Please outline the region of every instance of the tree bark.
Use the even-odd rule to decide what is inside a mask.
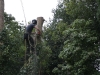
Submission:
[[[0,0],[0,32],[3,30],[4,26],[4,0]]]

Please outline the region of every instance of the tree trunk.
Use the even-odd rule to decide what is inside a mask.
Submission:
[[[37,25],[36,25],[39,30],[40,30],[42,36],[42,28],[44,21],[45,21],[43,17],[37,17]],[[39,34],[37,37],[36,43],[40,43],[41,41],[41,36]],[[38,33],[38,30],[36,30],[36,33]]]
[[[0,0],[0,32],[3,30],[4,26],[4,0]]]

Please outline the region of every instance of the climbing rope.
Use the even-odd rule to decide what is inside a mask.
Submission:
[[[23,4],[22,0],[20,0],[23,12],[25,21],[26,26],[27,24],[25,13]]]

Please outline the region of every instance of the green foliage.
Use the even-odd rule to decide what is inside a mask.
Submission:
[[[99,43],[100,35],[99,37],[100,27],[98,19],[97,21],[98,16],[96,16],[96,12],[97,13],[99,14],[99,10],[98,5],[99,7],[99,0],[98,2],[93,0],[64,0],[63,6],[65,3],[66,14],[72,17],[72,24],[68,23],[69,25],[66,24],[66,29],[63,33],[62,37],[67,37],[64,40],[64,42],[63,51],[60,52],[59,57],[60,59],[61,57],[63,62],[59,64],[58,62],[57,68],[56,66],[53,70],[53,72],[56,74],[63,75],[67,74],[70,75],[94,75],[98,73],[98,67],[95,66],[99,65],[99,62],[95,60],[99,59],[100,53],[99,55],[99,50],[98,45],[99,47]],[[98,9],[98,13],[97,11]],[[73,20],[74,18],[74,22]]]
[[[0,74],[3,75],[17,75],[17,74],[19,71],[24,61],[23,60],[24,53],[23,53],[25,48],[24,47],[23,43],[22,42],[23,38],[22,31],[19,30],[21,30],[19,24],[18,26],[18,22],[15,21],[14,17],[13,17],[10,15],[5,13],[5,26],[4,30],[0,33],[0,43],[3,43],[1,44],[0,45]]]
[[[91,75],[96,73],[97,72],[94,66],[95,64],[96,66],[95,60],[98,59],[99,55],[98,46],[97,40],[98,40],[96,35],[96,31],[92,31],[90,27],[92,25],[92,21],[91,20],[87,21],[83,19],[77,19],[70,25],[72,26],[68,27],[68,29],[63,32],[64,36],[66,36],[67,37],[64,43],[64,50],[60,52],[59,57],[63,59],[64,60],[63,64],[58,64],[58,69],[56,66],[53,71],[55,73],[67,74],[74,75]]]
[[[42,43],[37,45],[36,49],[38,53],[37,52],[38,62],[38,70],[40,74],[45,75],[99,75],[100,73],[98,70],[98,69],[100,62],[98,62],[98,60],[100,56],[99,50],[100,44],[100,16],[100,1],[98,0],[59,0],[59,2],[57,8],[52,11],[54,15],[53,20],[44,28],[43,35],[43,41]],[[21,67],[23,63],[23,61],[21,61],[23,58],[25,49],[23,43],[20,41],[24,40],[22,39],[23,31],[24,28],[21,28],[15,20],[15,18],[10,15],[6,14],[5,15],[5,28],[0,34],[0,75],[16,75]],[[35,66],[31,65],[29,70],[33,67]]]
[[[66,12],[66,6],[63,4],[66,3],[62,0],[59,0],[59,2],[56,9],[53,9],[52,11],[54,15],[53,19],[53,23],[51,24],[54,24],[54,27],[56,23],[62,21],[62,22],[70,24],[73,20],[73,17],[68,14],[66,14],[67,10]]]
[[[63,36],[63,31],[67,29],[67,27],[65,23],[59,22],[56,24],[54,24],[54,23],[50,26],[44,30],[44,38],[46,42],[46,43],[50,48],[52,51],[52,53],[49,59],[49,73],[50,75],[55,73],[52,73],[52,71],[54,68],[55,66],[56,68],[57,64],[62,62],[61,59],[58,58],[58,55],[63,48],[64,39],[67,38]]]
[[[41,74],[49,74],[49,63],[52,52],[48,45],[47,45],[45,41],[41,42],[41,43],[37,45],[37,54],[39,58],[38,60],[39,62],[38,61],[39,65],[38,63],[38,69],[39,67],[38,72],[39,70]]]
[[[98,44],[96,43],[97,41],[96,32],[91,30],[90,29],[91,21],[85,21],[84,19],[80,20],[78,19],[76,20],[72,23],[70,28],[64,31],[64,35],[67,36],[68,36],[68,37],[65,42],[64,45],[64,50],[62,51],[61,52],[59,56],[61,58],[65,60],[65,66],[61,68],[63,69],[61,70],[69,70],[72,75],[75,74],[73,75],[77,74],[78,75],[83,74],[87,75],[89,74],[93,74],[96,69],[94,68],[94,64],[93,64],[95,61],[99,56],[98,48]],[[91,69],[91,73],[90,71]]]
[[[67,9],[66,7],[66,13],[70,15],[75,19],[77,18],[80,19],[87,19],[85,20],[91,19],[95,19],[96,17],[96,13],[98,5],[97,4],[96,0],[71,0],[68,2],[67,3],[68,0],[65,0],[66,5]]]

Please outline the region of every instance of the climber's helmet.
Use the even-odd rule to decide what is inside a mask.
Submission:
[[[37,24],[37,20],[33,19],[35,20],[32,20],[33,25],[34,24]]]

